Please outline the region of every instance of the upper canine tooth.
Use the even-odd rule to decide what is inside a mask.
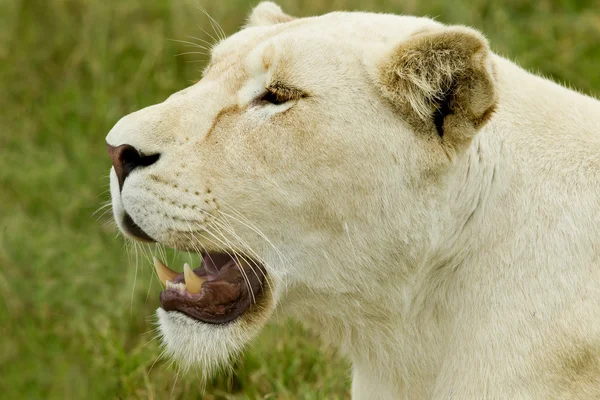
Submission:
[[[169,268],[157,258],[153,256],[153,261],[159,279],[165,287],[167,285],[167,281],[172,281],[179,274]]]
[[[193,272],[189,264],[185,263],[184,266],[184,274],[185,282],[187,290],[190,294],[195,294],[200,293],[202,285],[206,280],[200,277]]]

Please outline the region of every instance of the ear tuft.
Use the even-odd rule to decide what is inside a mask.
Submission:
[[[379,66],[379,83],[384,96],[397,106],[402,113],[418,132],[424,130],[435,132],[442,138],[444,143],[456,151],[468,144],[480,128],[490,117],[496,105],[496,94],[489,48],[487,40],[477,31],[464,27],[454,27],[416,34],[398,46]]]
[[[295,18],[283,12],[281,8],[275,3],[268,1],[263,1],[254,8],[248,18],[247,26],[252,26],[271,25],[273,24],[289,22],[295,19]]]

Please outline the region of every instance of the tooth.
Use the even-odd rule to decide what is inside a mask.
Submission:
[[[207,280],[200,277],[193,272],[189,264],[185,263],[184,266],[184,271],[185,283],[187,290],[190,294],[195,294],[200,293],[202,284]]]
[[[162,285],[167,286],[167,281],[171,281],[179,274],[169,268],[157,258],[154,256],[153,261],[159,280],[164,284]]]

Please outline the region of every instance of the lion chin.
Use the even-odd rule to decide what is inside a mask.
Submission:
[[[199,254],[203,263],[174,270],[156,258],[156,274],[164,285],[157,314],[166,353],[187,367],[199,366],[205,377],[230,363],[275,315],[296,318],[351,360],[353,399],[600,398],[600,135],[600,102],[527,72],[492,52],[484,35],[465,26],[447,26],[427,18],[341,11],[312,18],[294,18],[269,1],[256,6],[243,29],[214,45],[201,81],[156,104],[121,118],[105,138],[112,162],[111,193],[114,217],[125,236]]]
[[[230,323],[225,325],[203,323],[188,317],[181,313],[166,311],[162,308],[158,308],[156,314],[158,318],[160,333],[167,355],[176,360],[186,369],[195,367],[199,367],[203,379],[207,379],[219,370],[228,367],[233,359],[242,351],[245,345],[255,338],[269,319],[272,308],[269,303],[270,295],[265,295],[265,302],[250,312]]]
[[[154,263],[158,278],[166,288],[160,295],[161,307],[157,311],[160,333],[168,355],[179,362],[185,369],[196,366],[202,366],[201,371],[205,379],[224,367],[230,365],[232,358],[239,354],[245,343],[250,342],[267,322],[273,310],[273,284],[259,265],[254,266],[260,272],[255,274],[249,264],[244,266],[242,256],[230,257],[226,254],[215,254],[207,253],[202,266],[192,270],[188,264],[184,264],[183,273],[179,274],[154,257]]]

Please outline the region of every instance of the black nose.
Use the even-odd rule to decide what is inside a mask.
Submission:
[[[117,176],[120,190],[122,190],[123,185],[126,178],[134,169],[151,165],[159,159],[160,154],[144,155],[131,145],[125,144],[116,147],[107,144],[107,149]]]

